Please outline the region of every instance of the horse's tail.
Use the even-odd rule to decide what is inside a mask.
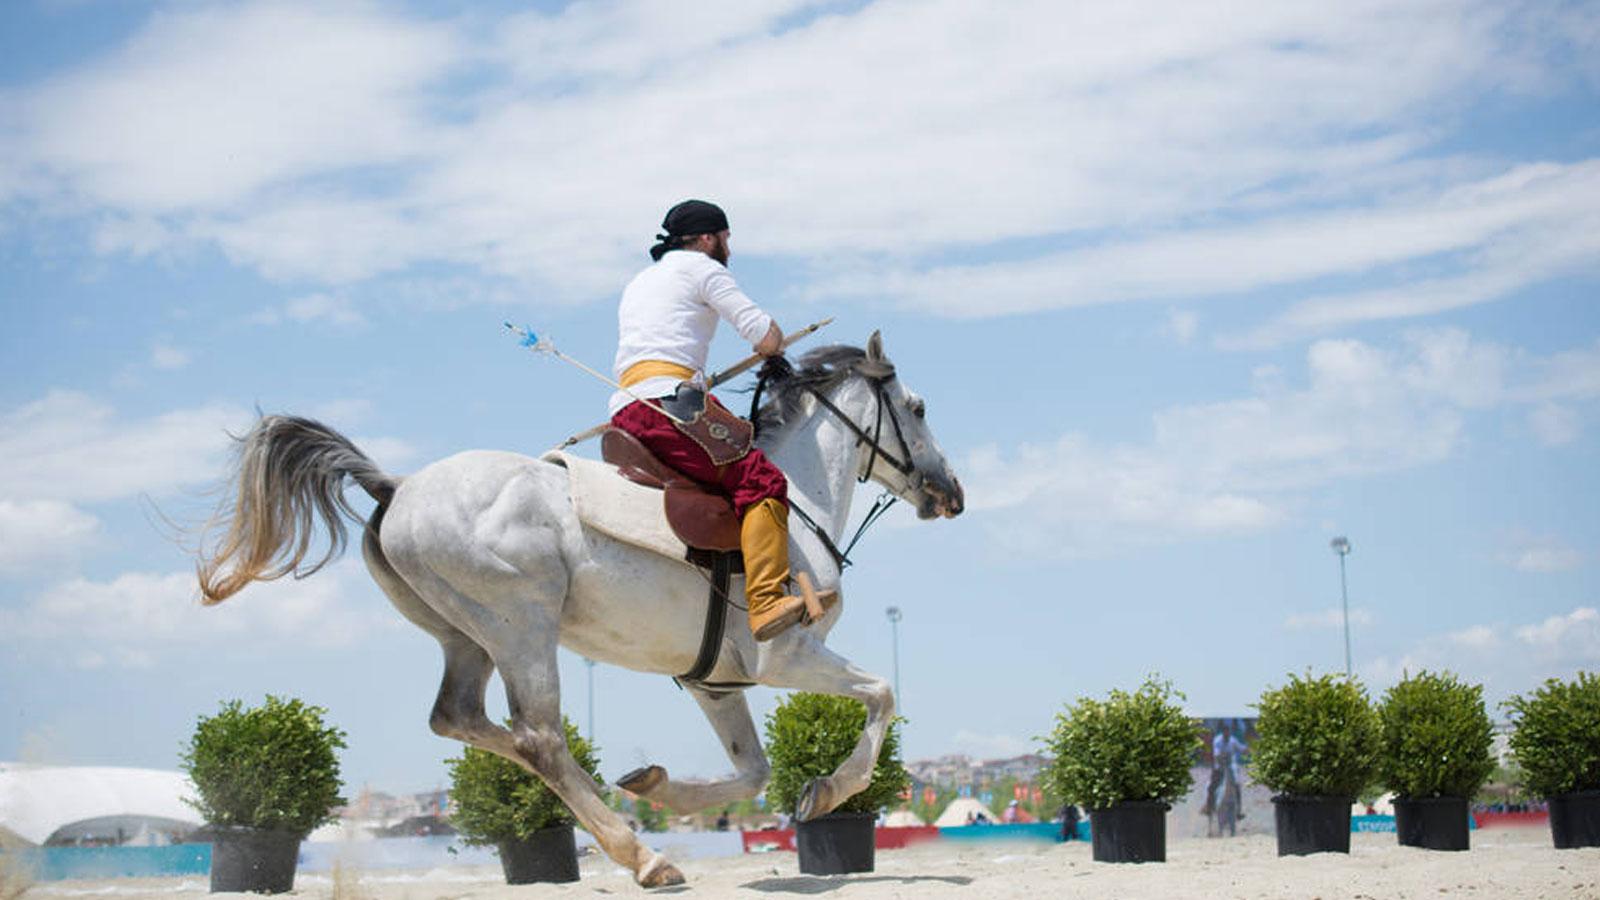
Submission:
[[[234,472],[228,483],[236,485],[236,493],[225,497],[205,531],[218,537],[200,547],[198,573],[204,605],[220,603],[254,580],[273,580],[292,573],[299,579],[311,575],[342,553],[346,542],[344,516],[358,523],[362,519],[344,495],[344,477],[349,476],[379,503],[379,518],[400,481],[384,473],[343,435],[319,422],[295,416],[264,416],[237,442]],[[315,530],[315,517],[320,517],[331,541],[326,553],[314,563],[303,567]]]

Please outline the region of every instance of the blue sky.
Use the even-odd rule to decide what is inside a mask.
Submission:
[[[194,719],[227,698],[287,692],[323,705],[349,733],[348,778],[397,791],[438,785],[453,747],[425,727],[440,669],[436,647],[391,610],[353,555],[309,580],[256,586],[215,610],[197,607],[190,561],[161,518],[195,522],[254,408],[322,417],[396,473],[469,447],[540,451],[601,417],[608,390],[505,339],[501,319],[532,323],[570,354],[604,368],[615,346],[614,303],[669,204],[693,195],[720,201],[732,217],[735,276],[789,328],[834,315],[826,340],[859,343],[879,328],[904,380],[929,401],[929,420],[967,488],[969,512],[950,522],[891,515],[861,546],[831,645],[874,671],[892,666],[886,605],[899,605],[907,755],[1024,753],[1064,702],[1164,673],[1200,715],[1238,714],[1287,672],[1343,668],[1334,534],[1348,534],[1355,669],[1377,693],[1407,670],[1446,667],[1484,685],[1491,700],[1600,664],[1600,466],[1600,15],[1591,4],[1422,3],[1097,5],[767,1],[720,4],[155,3],[22,0],[0,15],[0,759],[171,767]],[[647,761],[707,777],[729,769],[692,702],[664,679],[597,667],[595,729],[608,777]],[[563,660],[565,708],[586,726],[587,672],[573,656]],[[725,330],[712,358],[729,363],[747,351]]]

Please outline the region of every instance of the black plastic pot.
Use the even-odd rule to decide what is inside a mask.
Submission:
[[[1302,855],[1324,852],[1349,853],[1351,832],[1350,811],[1353,797],[1307,796],[1282,794],[1273,797],[1279,856]]]
[[[1558,849],[1568,849],[1588,847],[1600,847],[1600,790],[1590,790],[1560,795],[1549,798],[1549,819],[1554,845]]]
[[[304,835],[292,832],[272,831],[236,826],[224,826],[213,829],[211,855],[210,892],[286,893],[292,890],[298,859],[299,847]]]
[[[1468,799],[1460,797],[1438,797],[1409,799],[1396,797],[1394,801],[1395,821],[1399,845],[1446,851],[1466,851],[1470,847]]]
[[[578,881],[580,877],[573,825],[569,823],[539,830],[526,839],[499,842],[498,849],[507,884],[514,885],[541,883],[562,883]]]
[[[871,813],[833,813],[796,824],[796,840],[800,873],[818,875],[846,874],[875,871],[875,815]]]
[[[1092,857],[1096,862],[1125,863],[1164,862],[1166,858],[1166,812],[1171,808],[1168,804],[1157,801],[1124,801],[1103,809],[1090,810]]]

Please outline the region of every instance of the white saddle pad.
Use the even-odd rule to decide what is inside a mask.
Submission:
[[[571,499],[582,524],[619,541],[680,560],[684,559],[688,548],[672,529],[665,514],[662,492],[628,480],[611,464],[568,454],[564,451],[552,450],[540,457],[545,461],[568,469]]]

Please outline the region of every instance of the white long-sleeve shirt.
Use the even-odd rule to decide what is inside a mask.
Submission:
[[[756,345],[767,333],[774,320],[741,291],[726,267],[700,251],[674,250],[640,273],[625,287],[619,308],[619,342],[613,370],[618,380],[631,365],[646,360],[658,360],[682,365],[697,373],[695,380],[703,386],[705,365],[719,318],[727,321],[744,340]],[[652,398],[672,394],[681,380],[670,376],[649,378],[624,391],[614,392],[608,405],[612,416],[637,397]]]

